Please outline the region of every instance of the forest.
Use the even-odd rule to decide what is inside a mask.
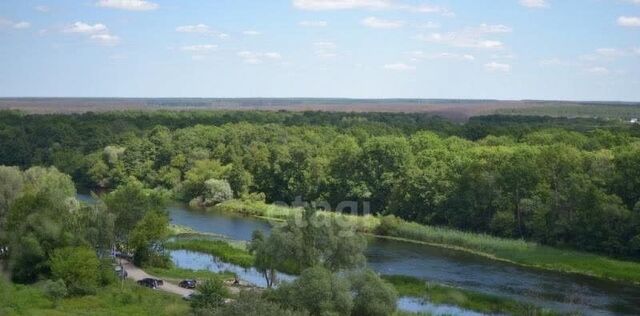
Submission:
[[[80,189],[111,190],[135,180],[148,189],[158,189],[169,197],[206,206],[232,198],[292,202],[298,198],[311,202],[325,201],[334,207],[343,201],[369,202],[372,214],[393,215],[406,221],[538,242],[545,245],[594,252],[622,258],[639,258],[640,251],[640,126],[607,120],[514,116],[478,116],[463,125],[426,114],[380,113],[181,111],[91,113],[66,115],[29,115],[14,111],[0,112],[0,165],[27,168],[34,165],[51,166],[70,175]]]

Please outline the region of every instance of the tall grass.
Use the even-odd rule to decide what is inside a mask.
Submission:
[[[614,259],[599,255],[578,251],[555,248],[521,240],[501,238],[484,234],[465,232],[453,229],[429,226],[407,221],[391,216],[384,217],[343,215],[338,215],[334,213],[320,212],[329,216],[337,216],[356,227],[356,231],[409,242],[417,242],[469,252],[490,258],[525,266],[578,274],[627,282],[640,283],[640,263]],[[231,212],[271,219],[281,220],[301,213],[301,209],[269,205],[262,202],[247,202],[239,200],[232,200],[220,204],[219,209]]]
[[[7,316],[21,315],[30,316],[101,315],[107,316],[118,315],[140,316],[145,315],[187,315],[190,311],[189,305],[178,296],[141,287],[132,281],[126,281],[122,284],[118,283],[98,290],[97,295],[64,298],[57,305],[48,298],[38,284],[26,286],[13,284],[0,278],[0,315]]]
[[[222,261],[238,265],[245,268],[253,267],[254,257],[246,250],[236,245],[235,246],[225,241],[219,240],[191,239],[187,240],[179,240],[167,242],[164,248],[178,250],[179,249],[205,253],[215,256],[222,260]]]
[[[393,285],[401,296],[406,296],[419,298],[423,298],[433,303],[455,305],[467,309],[483,313],[494,314],[527,315],[555,315],[550,311],[538,308],[530,304],[521,303],[511,299],[481,293],[442,285],[429,283],[412,277],[402,276],[383,276],[383,279]]]

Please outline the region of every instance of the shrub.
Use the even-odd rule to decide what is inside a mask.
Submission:
[[[95,253],[92,249],[85,247],[65,247],[67,248],[56,249],[51,258],[51,268],[52,274],[55,279],[62,279],[66,285],[71,295],[77,295],[94,294],[98,286],[100,271],[100,263]]]

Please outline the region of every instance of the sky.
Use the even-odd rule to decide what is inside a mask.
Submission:
[[[640,101],[640,0],[73,0],[1,0],[0,5],[0,97],[311,97],[600,100]]]

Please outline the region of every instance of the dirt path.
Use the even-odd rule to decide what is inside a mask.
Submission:
[[[145,271],[137,267],[130,262],[122,259],[122,264],[125,270],[128,274],[128,278],[132,279],[136,281],[146,278],[160,279],[160,278],[147,274]],[[167,292],[179,295],[184,297],[193,293],[195,291],[188,289],[182,288],[170,282],[164,281],[163,285],[158,287],[158,289]]]

